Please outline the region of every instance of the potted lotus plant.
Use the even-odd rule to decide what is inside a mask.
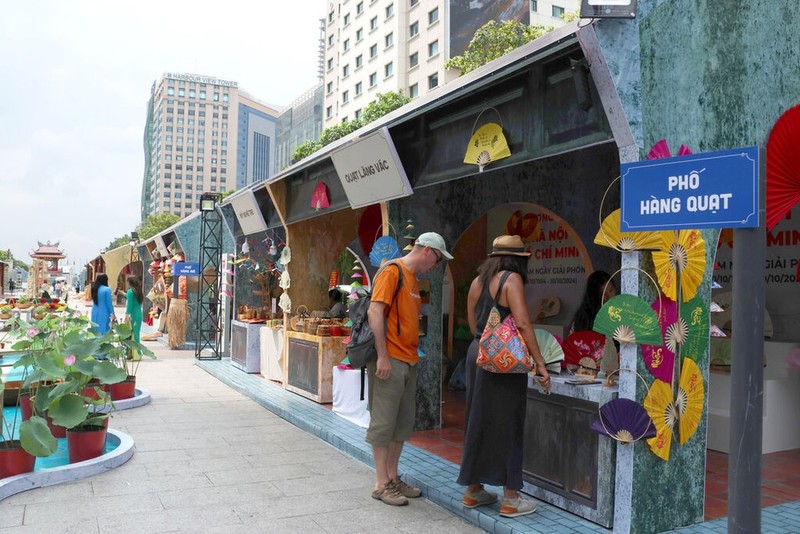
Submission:
[[[148,348],[135,340],[133,330],[129,324],[122,323],[113,325],[110,332],[113,341],[107,348],[108,359],[125,372],[126,380],[108,386],[112,400],[121,400],[133,397],[135,394],[136,376],[142,357],[156,358],[155,354]]]
[[[64,317],[50,315],[34,324],[20,322],[17,334],[24,338],[13,347],[26,352],[15,365],[30,369],[24,385],[35,390],[35,399],[32,404],[34,414],[29,421],[40,427],[39,422],[47,423],[39,414],[46,414],[53,424],[65,427],[70,462],[80,461],[104,454],[108,414],[100,412],[109,403],[101,386],[120,382],[126,378],[125,371],[106,359],[106,355],[117,349],[119,342],[112,330],[100,337],[92,330],[90,320],[68,309]],[[33,434],[37,446],[45,447],[54,434],[48,426],[46,432]],[[21,428],[34,426],[22,424]]]
[[[11,318],[12,313],[12,308],[10,304],[2,304],[4,305],[0,305],[0,319],[7,319]]]

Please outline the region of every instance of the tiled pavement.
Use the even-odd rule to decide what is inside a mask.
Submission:
[[[466,510],[459,504],[464,487],[457,484],[458,465],[420,448],[407,444],[401,459],[401,471],[407,479],[422,488],[427,499],[489,532],[500,533],[584,533],[609,531],[583,519],[543,502],[537,502],[538,510],[534,515],[514,519],[499,517],[497,506]],[[231,365],[228,359],[197,362],[198,366],[228,385],[301,429],[317,436],[352,457],[371,466],[371,452],[364,440],[365,430],[336,415],[329,409],[283,389],[258,375],[244,373]],[[800,533],[800,500],[782,505],[766,508],[762,512],[762,533]],[[675,530],[679,534],[728,532],[727,518],[719,519]]]

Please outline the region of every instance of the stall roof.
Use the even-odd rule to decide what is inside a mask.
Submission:
[[[466,92],[475,90],[495,81],[497,77],[520,70],[541,59],[576,42],[580,21],[573,21],[491,62],[444,85],[342,138],[337,140],[258,185],[275,183],[328,159],[333,152],[345,145],[374,132],[383,127],[392,127],[412,119],[434,108],[463,96]]]

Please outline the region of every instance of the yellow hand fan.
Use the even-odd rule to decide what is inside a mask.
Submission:
[[[503,129],[501,125],[496,123],[487,123],[480,127],[470,138],[463,162],[469,164],[477,164],[479,167],[479,172],[483,172],[484,167],[490,163],[510,156],[511,152],[506,139],[503,133]]]
[[[660,249],[663,245],[663,238],[660,231],[631,232],[621,232],[621,210],[617,209],[607,216],[602,222],[599,230],[594,239],[594,243],[601,246],[609,247],[621,252],[627,252],[637,250],[655,250]]]
[[[648,444],[655,455],[665,461],[669,460],[673,430],[679,419],[679,411],[673,400],[672,389],[670,385],[663,381],[656,379],[650,387],[643,404],[645,409],[655,424],[657,433],[655,437],[647,439]]]
[[[699,230],[682,230],[678,232],[661,232],[663,243],[659,250],[653,252],[652,256],[659,284],[664,294],[676,302],[677,285],[678,279],[680,282],[682,301],[687,302],[694,297],[703,278],[706,265],[706,254],[705,243]]]
[[[677,398],[675,403],[680,416],[679,423],[679,442],[682,446],[693,436],[696,431],[703,412],[704,398],[704,385],[702,376],[696,363],[692,359],[684,358],[683,360]]]

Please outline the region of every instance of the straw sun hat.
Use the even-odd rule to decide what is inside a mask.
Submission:
[[[492,246],[492,251],[488,256],[497,256],[508,255],[529,257],[531,253],[525,249],[522,239],[517,235],[501,235],[494,239]]]

